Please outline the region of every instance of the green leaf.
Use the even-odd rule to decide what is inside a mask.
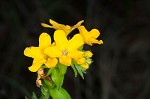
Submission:
[[[37,99],[37,97],[35,93],[33,91],[32,95],[32,99]]]
[[[67,91],[61,87],[62,88],[57,89],[56,87],[52,89],[50,89],[50,95],[51,95],[53,99],[71,99],[71,98]]]
[[[76,78],[77,76],[77,71],[75,67],[74,68],[74,64],[71,65],[71,66],[74,72],[75,76]]]
[[[52,70],[52,76],[51,74],[52,81],[56,84],[57,88],[60,88],[62,86],[64,78],[64,75],[60,75],[60,70],[58,68],[54,68],[53,72]]]
[[[60,71],[60,75],[64,75],[66,73],[67,67],[67,66],[60,63],[58,63],[58,67]]]

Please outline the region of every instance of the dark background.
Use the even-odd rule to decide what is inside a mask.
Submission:
[[[100,39],[104,41],[104,45],[95,45],[91,47],[86,47],[86,49],[90,49],[94,54],[93,59],[94,61],[87,72],[83,81],[80,76],[75,78],[72,69],[68,69],[68,73],[66,75],[64,83],[64,88],[69,92],[73,99],[150,99],[150,31],[150,0],[1,0],[0,3],[0,99],[24,99],[25,94],[29,98],[34,90],[39,97],[40,95],[40,89],[36,87],[35,83],[36,77],[36,73],[33,73],[28,70],[28,66],[31,66],[32,59],[24,56],[23,52],[26,46],[38,46],[38,38],[42,31],[47,31],[52,37],[53,33],[53,29],[44,29],[40,24],[41,22],[48,23],[48,19],[52,19],[60,23],[71,25],[75,24],[81,20],[85,20],[84,24],[88,30],[95,28],[99,29],[101,33]]]

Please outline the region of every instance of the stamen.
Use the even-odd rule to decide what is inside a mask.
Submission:
[[[62,53],[63,56],[65,56],[69,53],[68,52],[67,50],[63,50]]]

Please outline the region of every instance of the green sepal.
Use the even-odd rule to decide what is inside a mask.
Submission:
[[[84,50],[83,49],[83,46],[82,46],[77,49],[80,51]]]
[[[56,87],[54,88],[49,90],[50,94],[53,99],[71,99],[71,98],[67,91],[61,87],[58,89]]]
[[[75,76],[76,77],[77,77],[77,73],[78,74],[76,69],[74,65],[75,64],[71,64],[71,66],[74,72]]]
[[[32,93],[32,99],[37,99],[37,97],[35,93],[33,91]]]
[[[82,78],[83,80],[84,78],[83,72],[84,73],[86,73],[84,68],[80,65],[75,62],[73,62],[76,69],[79,74]]]
[[[43,64],[41,67],[42,68],[47,68],[47,66]]]

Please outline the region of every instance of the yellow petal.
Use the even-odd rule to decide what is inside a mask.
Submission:
[[[73,58],[74,59],[78,59],[83,57],[84,53],[84,52],[77,50],[74,51],[70,53],[69,52],[67,56]]]
[[[91,43],[99,44],[103,44],[103,41],[101,40],[97,41],[99,40],[93,38],[89,40],[89,43],[93,44]]]
[[[97,38],[100,34],[99,30],[95,29],[93,29],[88,33],[90,38]]]
[[[66,65],[66,66],[70,66],[71,64],[71,58],[66,56],[63,56],[59,58],[60,63]]]
[[[77,29],[79,29],[80,34],[84,36],[84,34],[85,36],[87,32],[88,32],[84,26],[81,26]]]
[[[72,31],[77,28],[81,26],[81,25],[84,21],[85,20],[80,20],[82,21],[79,21],[76,25],[72,26],[70,32],[69,31],[67,35]]]
[[[36,72],[41,66],[41,64],[34,64],[28,68],[31,72]]]
[[[56,46],[56,43],[54,42],[50,45],[52,46]]]
[[[50,57],[60,57],[62,53],[61,50],[59,50],[57,46],[51,46],[53,47],[49,47],[44,50],[44,53]]]
[[[49,35],[46,33],[42,33],[39,38],[39,46],[40,48],[45,49],[45,48],[50,46],[51,44],[51,39],[50,35]]]
[[[66,36],[72,31],[70,26],[68,25],[67,25],[62,28],[60,29],[63,30],[65,32]]]
[[[38,47],[27,47],[24,51],[24,55],[30,57],[39,59],[43,59],[44,57],[44,56],[40,48]]]
[[[55,21],[51,19],[50,18],[49,23],[55,26],[59,25],[60,24]]]
[[[59,49],[62,50],[66,49],[67,44],[68,42],[65,32],[61,30],[56,30],[54,34],[54,39],[56,43],[56,47],[57,45]]]
[[[80,27],[80,25],[85,21],[83,20],[79,21],[76,25],[75,24],[72,28],[73,31],[74,29]]]
[[[93,55],[91,51],[85,51],[84,55],[88,57],[92,57],[92,55]]]
[[[77,63],[80,64],[84,64],[85,62],[85,58],[81,58],[77,60]]]
[[[42,59],[41,60],[37,59],[34,59],[33,62],[32,66],[28,67],[28,68],[31,72],[35,72],[39,70],[38,69],[47,61]]]
[[[69,52],[76,50],[80,47],[83,46],[84,42],[83,37],[79,34],[75,34],[71,40],[70,38],[67,48]]]
[[[103,41],[101,40],[99,40],[98,44],[103,44]]]
[[[44,23],[41,23],[42,26],[47,28],[51,28],[53,27],[49,25]]]
[[[83,64],[81,65],[84,69],[88,69],[89,67],[89,65],[87,64]]]
[[[44,64],[49,68],[51,68],[56,66],[58,62],[59,61],[55,58],[48,58],[47,62]]]
[[[57,22],[52,20],[51,18],[49,21],[49,23],[53,25],[51,26],[55,29],[62,29],[65,25],[57,23]]]

